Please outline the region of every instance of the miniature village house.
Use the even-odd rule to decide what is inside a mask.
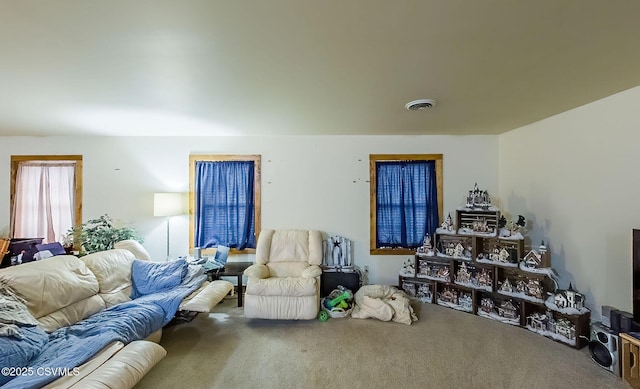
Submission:
[[[507,300],[509,301],[503,301],[498,309],[498,314],[503,317],[510,319],[517,319],[519,316],[517,312],[517,308],[516,307],[511,300]]]
[[[428,262],[424,261],[419,261],[418,277],[425,277],[432,276],[432,269]]]
[[[471,294],[467,293],[462,293],[458,300],[458,304],[465,310],[471,311],[473,303]]]
[[[432,301],[433,294],[431,288],[429,284],[421,284],[423,283],[419,284],[418,285],[416,297],[419,299],[423,301],[430,302]]]
[[[481,299],[481,310],[487,313],[492,313],[494,309],[495,305],[492,299],[486,297]]]
[[[471,226],[468,226],[475,232],[488,233],[492,233],[495,231],[493,228],[489,227],[486,220],[485,219],[481,219],[478,217],[473,222]]]
[[[555,305],[559,308],[567,308],[582,309],[584,306],[584,296],[573,289],[571,282],[567,290],[558,290],[555,295],[554,300]]]
[[[534,269],[550,267],[550,262],[546,247],[543,240],[537,251],[533,249],[531,250],[524,256],[523,261],[526,267]]]
[[[565,319],[559,319],[556,324],[556,333],[557,333],[564,336],[569,339],[575,339],[575,326],[569,320]]]
[[[492,287],[493,283],[491,274],[484,268],[482,268],[480,272],[477,276],[477,282],[478,286],[485,286]]]
[[[455,243],[456,242],[450,242],[448,243],[447,243],[444,251],[446,256],[457,257],[463,257],[465,252],[464,246],[459,242]]]
[[[456,277],[456,282],[463,283],[470,283],[471,281],[471,275],[468,270],[466,264],[463,262],[458,270]]]
[[[542,286],[539,280],[529,279],[527,283],[527,287],[526,292],[527,294],[542,300],[544,294]]]
[[[458,305],[458,294],[456,290],[452,290],[451,288],[447,287],[440,293],[440,298],[439,298],[441,301],[453,304]]]
[[[550,320],[553,320],[551,315],[549,313],[545,314],[542,314],[538,312],[535,312],[527,317],[527,325],[534,330],[539,331],[548,331],[548,324]]]
[[[513,291],[513,287],[511,283],[508,278],[502,283],[502,284],[500,288],[501,291],[507,292],[511,292]]]
[[[427,233],[424,238],[422,246],[417,248],[416,253],[421,254],[427,255],[431,256],[434,255],[433,249],[431,241],[431,236]]]
[[[444,279],[449,280],[449,277],[450,271],[448,266],[444,266],[440,268],[437,273],[437,277],[440,278]]]
[[[453,256],[458,257],[462,257],[464,252],[464,246],[460,243],[459,243],[455,245],[454,252]]]
[[[491,206],[491,201],[487,190],[479,190],[477,183],[475,183],[473,190],[470,190],[466,201],[466,208],[481,208],[485,209]]]
[[[494,247],[491,253],[489,253],[489,259],[496,262],[500,262],[505,263],[509,262],[510,254],[508,250],[506,248]]]
[[[402,288],[405,293],[410,297],[415,297],[416,290],[416,286],[415,283],[406,281],[405,280],[402,284]]]
[[[575,325],[570,321],[566,319],[559,319],[556,323],[551,312],[548,310],[545,314],[537,312],[533,313],[527,317],[527,326],[536,331],[542,332],[546,332],[561,335],[570,340],[574,340],[576,336]]]
[[[450,212],[447,217],[443,223],[442,222],[441,228],[442,230],[452,232],[455,230],[451,216]]]

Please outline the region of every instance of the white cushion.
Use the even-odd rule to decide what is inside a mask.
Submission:
[[[246,295],[276,296],[289,296],[293,297],[306,296],[314,296],[317,292],[317,283],[315,278],[289,277],[284,278],[279,278],[253,279],[247,283],[246,291]]]
[[[74,256],[62,255],[3,269],[0,272],[0,279],[15,291],[14,292],[25,300],[30,312],[37,319],[96,295],[99,289],[98,280],[85,263]],[[84,305],[80,304],[74,316],[81,319],[95,312],[95,306],[91,304]]]
[[[78,389],[133,388],[145,374],[163,358],[166,356],[166,350],[161,346],[155,343],[141,340],[129,343],[121,350],[114,355],[98,368],[75,384],[70,388]]]
[[[309,231],[299,230],[279,230],[274,232],[271,242],[269,262],[282,262],[303,261],[308,263],[309,255]]]
[[[179,308],[181,310],[195,312],[209,312],[233,289],[233,285],[231,282],[222,280],[216,280],[206,284],[202,287],[195,291],[183,301]]]
[[[37,319],[42,328],[48,332],[52,332],[60,328],[74,324],[81,320],[102,310],[106,307],[104,300],[98,295],[93,295],[89,297],[78,301]]]
[[[311,320],[317,318],[319,310],[319,300],[318,296],[303,296],[299,297],[287,296],[280,296],[276,297],[270,296],[257,296],[247,294],[244,305],[244,313],[247,318],[275,319],[282,320]]]
[[[121,249],[113,249],[90,254],[81,258],[82,260],[95,275],[99,284],[99,293],[108,306],[114,305],[121,302],[128,301],[131,293],[131,269],[133,261],[136,259],[131,251]]]
[[[116,341],[106,346],[85,363],[78,367],[77,374],[71,374],[60,377],[55,381],[43,387],[42,389],[53,389],[68,388],[75,384],[82,379],[97,369],[125,346],[122,342]]]
[[[320,231],[316,230],[262,230],[259,236],[256,251],[256,263],[261,264],[266,264],[267,262],[292,261],[303,261],[315,265],[322,265],[322,235]]]
[[[304,271],[309,268],[309,264],[306,262],[294,261],[289,262],[270,262],[266,264],[266,265],[269,270],[270,277],[301,277],[303,272]]]

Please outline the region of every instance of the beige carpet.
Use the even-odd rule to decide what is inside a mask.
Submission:
[[[327,322],[311,321],[274,321],[246,319],[233,298],[219,304],[210,315],[200,315],[190,323],[165,328],[161,343],[169,354],[145,376],[136,389],[185,388],[403,388],[630,388],[627,384],[591,361],[587,348],[577,350],[523,329],[431,304],[412,303],[420,320],[410,326],[371,319],[331,319]]]

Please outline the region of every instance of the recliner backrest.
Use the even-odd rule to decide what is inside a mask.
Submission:
[[[322,236],[320,231],[314,230],[262,230],[259,236],[256,252],[256,263],[265,265],[270,268],[271,277],[295,277],[300,276],[300,273],[311,265],[321,265],[322,261]]]

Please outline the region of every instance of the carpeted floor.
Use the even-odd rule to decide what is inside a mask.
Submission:
[[[327,388],[343,387],[358,388],[555,388],[611,388],[630,389],[625,382],[595,364],[590,358],[587,348],[577,350],[523,329],[432,304],[412,303],[420,320],[410,326],[371,319],[331,319],[327,322],[311,321],[275,321],[246,319],[234,299],[228,299],[217,306],[212,314],[199,316],[190,323],[165,328],[161,343],[169,354],[138,383],[137,389],[186,388]]]

